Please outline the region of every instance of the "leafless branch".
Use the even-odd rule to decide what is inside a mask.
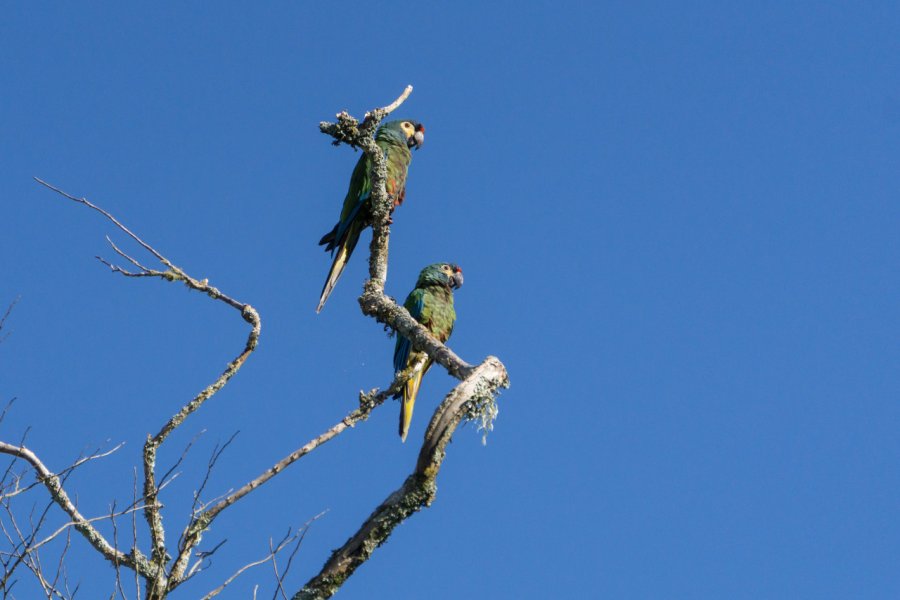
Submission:
[[[273,600],[276,600],[279,592],[285,600],[287,600],[282,584],[282,577],[279,573],[277,562],[277,558],[273,553],[271,562],[276,583],[276,589],[273,595]],[[269,544],[270,552],[274,552],[274,547],[270,538]]]
[[[74,528],[105,558],[114,564],[118,561],[138,571],[145,577],[152,576],[153,570],[146,558],[135,548],[130,553],[125,554],[113,547],[88,520],[80,512],[71,500],[63,487],[59,476],[51,472],[37,456],[34,452],[24,446],[16,446],[0,441],[0,453],[11,455],[24,460],[30,465],[35,472],[38,479],[47,489],[52,499],[72,520]]]
[[[68,577],[65,565],[65,559],[68,552],[71,547],[71,529],[67,532],[65,544],[59,555],[56,572],[52,584],[54,588],[59,588],[60,578],[62,578],[63,587],[66,591],[66,595],[70,598],[74,598],[74,594],[77,593],[78,585],[76,588],[75,592],[68,592]]]
[[[11,409],[17,398],[13,396],[7,403],[0,414],[0,423],[2,423],[10,409]]]
[[[16,304],[20,301],[21,297],[18,297],[10,303],[2,317],[0,317],[0,331],[2,331],[5,324],[12,310]],[[4,341],[8,337],[9,333],[0,336],[0,342]]]
[[[114,535],[116,532],[115,519],[116,517],[128,515],[144,509],[143,505],[133,505],[121,511],[86,519],[87,523],[94,523],[110,519],[113,521]],[[36,550],[56,539],[61,534],[76,526],[75,522],[71,521],[62,525],[51,534],[37,543],[31,544],[28,551]],[[114,546],[118,548],[117,541],[114,540]]]
[[[52,581],[47,580],[39,551],[39,545],[33,542],[40,533],[48,514],[55,502],[51,499],[46,505],[35,520],[34,506],[28,518],[28,534],[24,533],[10,505],[9,498],[0,501],[10,525],[10,530],[0,521],[0,528],[10,545],[11,551],[1,553],[9,558],[3,561],[4,574],[0,587],[6,598],[14,583],[10,579],[20,565],[24,565],[33,575],[46,598],[71,598],[72,596],[61,590],[59,583],[62,576],[64,586],[68,591],[68,583],[63,562],[70,546],[70,536],[67,536],[66,543],[60,553],[55,574]],[[15,533],[15,539],[11,536]]]
[[[185,447],[181,454],[174,464],[165,472],[163,476],[159,478],[160,484],[160,488],[165,485],[169,477],[182,463],[195,442],[206,432],[205,428],[195,435]]]
[[[210,457],[204,477],[200,485],[195,493],[191,511],[192,519],[196,514],[200,503],[200,499],[210,478],[216,464],[218,460],[227,447],[233,442],[239,432],[236,431],[222,446],[216,445]]]
[[[435,412],[425,436],[416,468],[400,488],[385,500],[346,544],[334,553],[318,575],[312,579],[294,596],[294,600],[329,598],[390,534],[395,526],[432,501],[436,490],[434,482],[445,454],[446,445],[463,417],[475,418],[480,411],[495,414],[494,398],[500,387],[508,387],[509,381],[505,366],[497,359],[489,356],[480,366],[474,367],[463,360],[433,336],[403,308],[384,293],[387,271],[392,200],[386,192],[385,184],[387,173],[384,154],[375,142],[374,135],[381,120],[389,112],[401,104],[411,90],[406,90],[399,99],[384,109],[378,109],[367,113],[362,125],[345,112],[337,115],[337,123],[322,123],[319,130],[335,138],[335,142],[362,148],[372,162],[372,188],[370,199],[373,232],[369,260],[369,278],[358,301],[363,313],[390,327],[399,334],[409,339],[415,349],[423,352],[462,382],[457,385]]]
[[[116,219],[113,215],[84,198],[78,198],[36,177],[38,183],[77,203],[84,205],[101,214],[166,267],[166,271],[158,271],[147,268],[119,248],[108,238],[110,245],[117,254],[139,269],[138,273],[131,272],[100,259],[115,272],[132,277],[157,277],[170,281],[180,281],[190,289],[199,291],[238,310],[243,319],[252,326],[243,350],[228,365],[219,377],[187,403],[163,425],[157,434],[148,438],[144,445],[143,457],[145,518],[149,527],[152,547],[151,560],[153,566],[152,581],[148,589],[150,597],[162,597],[179,583],[183,569],[170,579],[165,573],[169,557],[166,550],[163,520],[159,498],[160,487],[157,483],[155,475],[157,451],[165,440],[181,423],[221,389],[238,371],[257,346],[261,329],[259,313],[250,305],[233,299],[209,284],[207,279],[200,280],[192,277]],[[151,576],[149,571],[141,574],[147,577]]]
[[[356,569],[371,556],[375,549],[387,540],[395,527],[418,510],[431,504],[436,494],[436,478],[445,457],[446,447],[461,420],[479,410],[478,403],[491,402],[498,389],[508,383],[506,371],[501,361],[489,356],[482,364],[475,368],[469,376],[452,390],[438,408],[430,421],[414,472],[373,512],[356,533],[342,547],[335,551],[319,573],[313,578],[294,596],[294,600],[319,600],[330,598]]]
[[[413,90],[413,85],[408,85],[397,99],[387,106],[380,109],[383,114],[379,115],[378,119],[382,119],[395,110],[406,100]],[[365,117],[367,120],[370,116],[370,113],[366,113]]]
[[[328,511],[323,511],[306,522],[300,531],[295,545],[288,558],[287,564],[280,576],[276,573],[277,586],[272,600],[276,600],[279,594],[286,600],[286,593],[283,586],[284,580],[290,571],[293,561],[303,542],[311,524],[325,514]],[[275,562],[273,558],[273,566]]]
[[[136,511],[131,513],[132,537],[132,549],[136,549],[138,545],[137,515]],[[137,506],[138,502],[138,478],[137,469],[133,468],[133,491],[132,506]],[[141,592],[140,579],[138,571],[134,569],[135,600],[140,600],[141,596]]]
[[[163,265],[161,269],[150,268],[106,238],[111,248],[128,269],[96,257],[113,272],[128,277],[146,277],[177,281],[239,311],[251,328],[243,349],[214,381],[187,402],[144,444],[142,494],[138,494],[135,474],[134,503],[125,511],[116,512],[114,503],[108,515],[86,520],[64,490],[65,475],[51,473],[23,443],[17,446],[0,441],[0,451],[28,463],[53,500],[72,520],[38,545],[17,533],[26,549],[31,548],[34,561],[38,561],[37,548],[74,526],[116,569],[116,591],[125,598],[119,566],[131,568],[135,574],[135,584],[140,598],[140,577],[145,578],[147,600],[159,600],[204,568],[207,560],[224,542],[205,553],[196,551],[204,535],[219,514],[312,451],[368,417],[371,412],[400,389],[411,373],[398,373],[387,390],[360,393],[359,406],[336,424],[250,481],[216,500],[201,503],[201,498],[217,460],[233,438],[214,450],[205,476],[194,496],[190,520],[180,537],[175,560],[167,552],[160,494],[194,442],[189,443],[183,454],[161,478],[156,477],[158,450],[172,432],[231,380],[257,346],[261,329],[260,316],[253,307],[227,296],[207,282],[192,277],[116,219],[112,214],[83,198],[78,198],[37,178],[37,182],[68,199],[98,212]],[[497,358],[489,357],[477,367],[462,360],[385,294],[392,200],[384,189],[387,174],[384,155],[373,139],[381,121],[407,99],[413,88],[409,85],[393,103],[366,113],[361,123],[345,112],[338,114],[336,123],[320,123],[320,129],[334,138],[335,144],[346,143],[362,149],[372,161],[372,191],[370,199],[373,235],[370,247],[369,276],[359,300],[362,312],[409,339],[415,349],[423,352],[461,381],[437,409],[427,430],[415,470],[397,491],[390,495],[341,549],[336,550],[320,572],[294,598],[327,598],[386,540],[396,525],[434,499],[435,479],[445,456],[446,446],[459,423],[492,407],[499,387],[509,386],[506,370]],[[213,598],[249,568],[271,560],[277,585],[274,596],[286,598],[283,581],[310,523],[276,544],[271,540],[267,557],[243,566],[204,598]],[[133,541],[130,553],[119,551],[117,517],[132,514]],[[138,551],[136,512],[142,509],[149,528],[151,549],[149,558]],[[112,519],[113,545],[106,541],[92,523],[101,518]],[[284,569],[279,569],[276,555],[296,540]],[[13,479],[13,494],[21,491],[20,477]],[[6,475],[0,481],[0,489],[5,490]],[[8,507],[9,493],[0,497]],[[194,552],[198,560],[190,566]]]
[[[274,560],[276,555],[298,538],[301,534],[301,530],[291,535],[289,530],[288,534],[276,545],[273,545],[272,541],[269,542],[270,550],[268,554],[261,559],[254,561],[243,566],[234,573],[219,586],[204,596],[202,600],[208,600],[216,596],[221,592],[238,577],[250,568],[264,564],[270,560]]]
[[[75,469],[88,462],[100,458],[107,457],[125,445],[123,441],[106,452],[97,451],[87,456],[82,456],[71,465],[60,471],[56,476],[65,478]],[[34,482],[23,487],[18,486],[22,477],[15,477],[12,491],[0,493],[0,500],[4,499],[8,499],[26,492],[42,484],[42,482],[39,478]],[[6,474],[0,480],[5,482]],[[0,489],[5,489],[1,485]],[[23,442],[20,446],[25,444]]]
[[[254,479],[228,495],[211,507],[203,511],[194,518],[182,535],[183,540],[182,549],[178,560],[186,565],[190,557],[186,553],[198,543],[200,538],[220,513],[283,471],[289,466],[318,447],[360,422],[366,420],[372,411],[399,390],[408,378],[409,373],[397,378],[385,391],[373,390],[367,394],[361,392],[359,399],[360,405],[335,425],[306,444],[283,458]],[[178,573],[177,563],[173,573]]]
[[[115,590],[121,595],[123,599],[126,598],[125,592],[123,586],[120,564],[117,560],[114,564],[116,577],[115,578]],[[113,501],[110,508],[109,518],[111,522],[113,530],[113,542],[115,547],[118,548],[118,529],[116,519],[115,502]],[[112,592],[114,597],[116,592]]]
[[[372,190],[370,198],[373,236],[370,246],[369,269],[369,279],[364,286],[364,291],[359,301],[363,313],[390,327],[411,341],[414,348],[424,352],[436,362],[446,368],[450,374],[459,379],[465,378],[473,368],[439,341],[410,315],[406,309],[398,305],[383,292],[387,276],[390,223],[389,217],[393,203],[385,188],[387,173],[384,154],[373,138],[382,118],[401,105],[412,90],[410,85],[399,98],[385,108],[374,110],[366,114],[362,124],[345,112],[337,114],[338,123],[320,123],[320,130],[340,141],[362,148],[372,161]]]

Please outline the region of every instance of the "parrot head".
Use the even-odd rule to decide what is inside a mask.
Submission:
[[[393,121],[383,124],[379,130],[378,137],[387,136],[393,137],[406,143],[407,147],[418,149],[424,142],[424,134],[425,130],[424,125],[415,121],[403,120],[398,121]]]
[[[416,287],[423,287],[429,285],[441,285],[453,289],[461,287],[463,283],[463,275],[461,267],[452,263],[435,263],[424,268],[421,272],[418,279]]]

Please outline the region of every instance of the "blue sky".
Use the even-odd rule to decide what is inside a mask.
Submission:
[[[179,530],[211,449],[240,429],[209,485],[211,493],[225,493],[330,426],[355,406],[357,392],[390,382],[393,342],[355,304],[366,270],[362,243],[321,316],[313,312],[330,260],[315,243],[335,223],[357,153],[330,145],[316,125],[344,108],[355,114],[391,101],[411,82],[416,90],[397,114],[424,122],[427,144],[413,159],[405,202],[392,230],[388,293],[403,298],[423,265],[448,259],[464,267],[452,348],[471,363],[496,354],[509,368],[513,386],[500,397],[500,417],[485,448],[471,425],[458,432],[440,476],[436,504],[406,522],[340,592],[341,598],[893,598],[900,595],[898,306],[900,111],[900,8],[891,3],[473,3],[433,4],[281,3],[251,8],[190,2],[175,7],[6,5],[0,25],[0,176],[3,198],[1,305],[21,295],[0,350],[0,399],[19,398],[0,435],[12,442],[29,426],[28,444],[58,470],[86,448],[126,441],[125,449],[80,471],[69,482],[85,514],[98,515],[129,499],[142,439],[217,375],[242,346],[247,327],[232,311],[175,285],[114,277],[92,257],[110,254],[103,235],[126,241],[99,217],[44,190],[30,179],[36,175],[109,209],[184,269],[259,309],[264,324],[260,348],[235,380],[168,441],[161,462],[171,464],[192,437],[206,430],[165,499],[170,536]],[[174,597],[198,598],[240,566],[264,554],[270,539],[328,509],[310,530],[287,582],[295,592],[411,470],[427,418],[454,381],[434,368],[423,385],[408,443],[398,442],[396,403],[300,462],[220,518],[205,539],[207,549],[227,537],[211,568]],[[109,596],[112,570],[75,539],[71,567],[85,597]],[[240,578],[225,597],[249,598],[255,583],[271,595],[271,574],[265,566]]]

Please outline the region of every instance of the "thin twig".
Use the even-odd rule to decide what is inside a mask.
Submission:
[[[277,578],[277,587],[276,591],[273,595],[273,600],[277,599],[278,592],[286,599],[286,593],[283,586],[284,580],[287,576],[291,568],[294,559],[299,550],[312,523],[328,512],[327,509],[307,521],[300,530],[300,534],[294,547],[289,556],[284,570],[279,578]]]
[[[2,317],[0,317],[0,331],[2,331],[4,324],[5,326],[6,321],[15,305],[21,300],[21,296],[19,296],[10,303]],[[0,343],[8,337],[9,333],[6,334],[0,337]]]
[[[272,550],[264,558],[247,564],[239,569],[219,586],[204,596],[202,600],[208,600],[216,596],[220,593],[239,576],[247,570],[251,568],[265,563],[274,559],[274,556],[290,543],[294,541],[299,534],[287,537]]]
[[[399,97],[390,104],[380,109],[383,113],[382,119],[389,114],[398,108],[409,96],[413,90],[413,85],[408,85],[404,90]],[[369,113],[366,113],[365,117],[368,118],[369,117]]]
[[[54,588],[57,588],[60,577],[63,579],[63,587],[66,588],[67,593],[71,598],[71,594],[68,594],[68,579],[65,564],[65,558],[71,546],[71,529],[67,532],[65,544],[59,556],[56,573],[52,584]]]
[[[75,469],[90,461],[100,458],[107,457],[124,446],[124,442],[117,444],[114,448],[102,453],[98,451],[88,456],[83,456],[75,461],[73,464],[60,471],[56,476],[63,477],[67,477]],[[37,486],[43,483],[38,479],[36,481],[21,488],[17,486],[12,492],[3,493],[0,497],[9,498],[22,494]]]
[[[160,489],[165,484],[169,476],[179,467],[194,444],[207,430],[203,429],[194,436],[188,443],[175,463],[159,478],[160,484]]]
[[[187,561],[184,552],[197,544],[199,537],[212,523],[220,513],[283,471],[289,466],[321,445],[332,439],[347,429],[355,426],[358,422],[366,420],[371,412],[400,389],[408,377],[407,374],[395,379],[385,391],[380,392],[373,390],[367,394],[360,393],[360,406],[351,412],[331,428],[283,458],[258,476],[224,498],[210,508],[203,511],[193,519],[182,535],[184,542],[180,560]]]
[[[495,357],[489,357],[483,363],[474,369],[470,376],[456,386],[438,407],[428,427],[415,470],[366,520],[357,532],[342,547],[335,551],[318,574],[314,577],[294,596],[294,600],[323,600],[331,597],[339,588],[372,553],[387,540],[396,526],[420,509],[431,504],[436,494],[436,479],[445,456],[446,447],[459,423],[468,413],[474,402],[493,396],[499,387],[508,383],[505,368]]]
[[[110,518],[113,530],[113,542],[115,547],[118,548],[118,527],[115,518],[116,517],[115,508],[116,504],[114,500],[111,505],[109,518]],[[116,560],[114,563],[116,576],[115,579],[115,588],[121,595],[124,600],[126,598],[122,582],[120,563]]]
[[[377,508],[357,533],[340,549],[334,552],[319,574],[308,582],[294,599],[318,600],[331,597],[343,583],[391,533],[394,527],[433,499],[436,487],[434,481],[443,459],[447,442],[462,418],[492,406],[498,388],[508,386],[508,378],[504,365],[491,356],[476,368],[465,362],[432,335],[403,308],[384,293],[387,272],[392,200],[386,192],[387,173],[385,156],[373,138],[381,119],[388,113],[381,108],[367,113],[362,125],[346,113],[337,114],[337,123],[320,123],[320,131],[334,137],[337,143],[343,142],[363,149],[372,164],[371,176],[372,188],[369,200],[373,231],[369,259],[369,278],[358,301],[363,313],[388,326],[411,342],[414,349],[421,351],[461,381],[436,411],[426,434],[416,469],[406,482]],[[386,108],[395,109],[409,94],[406,89],[403,95]]]
[[[237,430],[222,446],[216,445],[208,462],[208,466],[201,484],[195,493],[191,511],[192,516],[195,515],[199,505],[200,498],[208,483],[217,461],[225,450],[233,441],[239,433]]]
[[[137,516],[137,511],[131,513],[132,529],[132,551],[134,552],[138,545]],[[136,466],[133,470],[133,499],[132,506],[136,506],[138,503],[138,477]],[[141,599],[141,590],[139,574],[137,570],[134,570],[135,598],[139,600]]]
[[[65,531],[69,530],[78,524],[73,521],[69,521],[61,526],[51,534],[40,541],[30,546],[29,551],[38,549],[52,541]],[[94,523],[117,517],[135,513],[144,509],[143,505],[135,505],[116,513],[108,515],[102,515],[84,520],[88,523]],[[115,534],[115,524],[113,521],[113,528]],[[117,541],[115,547],[118,548]]]
[[[121,223],[111,214],[98,206],[94,205],[85,198],[78,198],[34,176],[35,181],[46,187],[71,200],[82,204],[102,214],[136,242],[153,255],[161,262],[169,268],[175,267],[167,259]]]
[[[0,414],[0,423],[2,423],[10,409],[11,409],[17,398],[13,396],[7,403]]]
[[[203,292],[215,300],[219,300],[240,311],[241,316],[251,327],[244,349],[228,365],[219,377],[187,403],[165,423],[156,435],[148,438],[144,445],[143,458],[143,496],[145,500],[144,515],[149,527],[152,548],[153,580],[148,586],[148,595],[155,596],[171,590],[181,580],[187,561],[176,562],[172,570],[171,577],[167,578],[165,571],[169,558],[166,551],[165,532],[159,497],[161,485],[157,484],[155,473],[157,452],[163,441],[189,416],[220,390],[238,371],[257,346],[261,328],[261,323],[258,312],[250,305],[233,299],[209,284],[207,279],[199,280],[189,275],[118,220],[111,213],[83,198],[78,198],[36,177],[38,183],[75,202],[88,207],[100,213],[165,266],[166,271],[155,271],[144,266],[140,262],[123,251],[107,238],[114,251],[120,256],[139,269],[140,273],[133,273],[100,259],[115,272],[132,277],[159,277],[169,281],[182,281],[188,288]]]
[[[152,570],[145,558],[135,549],[129,554],[125,554],[112,547],[102,535],[80,512],[75,506],[62,486],[60,478],[48,469],[33,451],[23,446],[18,447],[4,442],[0,442],[0,453],[12,455],[24,460],[32,467],[40,481],[44,484],[54,502],[74,521],[74,526],[96,550],[110,562],[118,561],[140,571],[143,576],[152,576]]]
[[[273,594],[273,599],[276,599],[279,591],[280,591],[283,598],[287,600],[286,595],[281,584],[281,578],[279,574],[277,562],[277,558],[273,555],[271,560],[274,575],[276,582],[276,591],[274,596]],[[270,547],[270,551],[275,551],[270,537],[269,543]]]

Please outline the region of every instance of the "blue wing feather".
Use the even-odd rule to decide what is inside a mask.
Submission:
[[[360,210],[369,199],[371,190],[367,190],[357,201],[350,213],[339,223],[335,239],[337,240],[341,240],[350,226],[357,217]]]
[[[412,347],[411,342],[406,338],[398,334],[394,356],[394,368],[395,372],[401,371],[407,367],[407,363]],[[424,290],[416,289],[408,296],[404,305],[413,317],[419,322],[424,308]]]

